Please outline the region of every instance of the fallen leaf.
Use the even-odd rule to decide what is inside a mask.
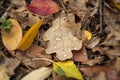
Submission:
[[[92,38],[89,42],[87,46],[87,48],[92,48],[96,47],[99,43],[100,42],[100,38],[94,37],[92,37]]]
[[[84,75],[89,77],[93,77],[95,75],[100,73],[98,72],[105,71],[106,68],[102,66],[92,66],[90,67],[86,67],[80,68],[80,71],[83,72]]]
[[[68,0],[69,3],[73,8],[74,9],[78,11],[86,10],[87,9],[86,6],[86,0]]]
[[[23,51],[29,48],[37,34],[41,25],[42,25],[42,21],[44,20],[39,20],[38,22],[33,25],[32,26],[25,34],[20,42],[17,47],[17,49],[23,50]]]
[[[4,65],[0,65],[0,80],[9,80],[9,78],[6,72],[6,66]]]
[[[68,77],[74,78],[79,80],[83,80],[83,76],[82,75],[77,68],[73,62],[74,61],[66,61],[62,62],[55,62],[53,63],[53,67],[54,71],[61,75],[64,75]]]
[[[88,61],[82,63],[82,64],[86,64],[90,66],[92,66],[96,64],[100,64],[103,59],[102,57],[95,57],[95,59],[92,59]]]
[[[83,72],[84,75],[90,77],[94,77],[100,73],[101,72],[105,72],[105,74],[106,80],[119,80],[120,78],[117,74],[118,74],[114,67],[114,63],[111,63],[107,66],[98,66],[86,67],[80,68],[81,72]]]
[[[88,60],[87,52],[86,51],[85,46],[83,46],[82,49],[81,49],[77,51],[72,51],[73,53],[73,58],[75,61],[82,62],[87,62]]]
[[[115,6],[119,9],[120,9],[120,1],[118,0],[112,0]]]
[[[31,2],[27,7],[31,12],[41,15],[46,16],[44,15],[49,15],[57,12],[61,9],[60,8],[53,0],[32,0]]]
[[[52,74],[53,80],[73,80],[63,75],[57,74],[57,73],[53,71]]]
[[[14,69],[15,71],[16,67],[18,67],[20,63],[20,60],[19,60],[15,58],[7,58],[6,61],[7,59],[7,64],[6,64],[8,76],[9,74],[10,76],[15,74]]]
[[[8,12],[8,14],[9,16],[14,18],[19,21],[22,28],[23,29],[24,29],[28,26],[32,26],[32,25],[40,20],[40,16],[35,14],[31,14],[31,12],[26,9],[28,8],[22,6],[22,7],[17,8],[19,9],[10,9]]]
[[[84,33],[86,36],[88,41],[91,39],[92,35],[89,31],[85,30],[84,29]]]
[[[7,33],[3,30],[1,31],[2,35],[2,40],[4,45],[7,49],[11,51],[11,50],[15,50],[17,47],[19,43],[22,38],[22,31],[21,27],[17,21],[16,19],[8,19],[12,22],[12,26],[10,30],[10,33]]]
[[[116,60],[115,64],[115,68],[117,72],[120,72],[120,58],[119,56]]]
[[[46,31],[44,35],[43,36],[43,40],[45,41],[49,41],[47,47],[46,52],[47,54],[51,54],[56,52],[56,55],[58,59],[63,60],[69,59],[72,58],[72,54],[73,55],[71,51],[72,50],[77,50],[81,49],[82,45],[82,41],[75,37],[73,33],[72,34],[72,29],[69,27],[67,27],[71,25],[67,23],[67,19],[68,21],[67,17],[61,17],[63,16],[59,17],[55,20],[52,22],[52,27]]]
[[[40,68],[35,70],[30,73],[21,79],[22,80],[43,80],[48,77],[51,73],[52,72],[52,68],[48,67],[42,67]]]
[[[105,73],[106,72],[101,72],[103,71],[99,72],[99,74],[93,77],[91,80],[106,80]]]
[[[11,0],[11,4],[12,3],[17,6],[25,6],[26,5],[25,0]]]
[[[31,67],[35,69],[36,68],[38,68],[42,66],[42,67],[44,66],[48,66],[52,63],[47,61],[41,60],[37,60],[33,61],[35,60],[32,61],[31,59],[41,58],[52,59],[51,55],[45,53],[45,49],[37,45],[33,45],[27,50],[26,55],[28,57],[24,57],[23,55],[24,60],[31,60],[28,62],[24,62],[24,64]]]
[[[61,0],[65,3],[67,3],[69,1],[67,0]]]
[[[80,13],[77,13],[77,16],[82,17],[86,14],[87,11],[86,10],[87,10],[87,7],[86,7],[86,0],[68,0],[68,2],[69,4],[68,4],[70,8],[72,9],[73,12],[73,14],[74,12],[79,12],[80,11]],[[76,14],[76,13],[75,13]]]

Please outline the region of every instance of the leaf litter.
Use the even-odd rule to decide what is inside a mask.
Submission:
[[[12,19],[16,20],[15,27],[18,27],[18,22],[21,29],[21,33],[19,28],[17,28],[13,31],[11,26],[11,33],[9,34],[4,32],[6,34],[9,36],[3,35],[3,31],[1,29],[0,40],[0,80],[58,80],[74,80],[78,79],[83,80],[120,80],[120,74],[119,76],[120,70],[120,26],[119,11],[120,7],[119,0],[104,0],[102,6],[103,10],[102,15],[103,19],[102,22],[102,26],[100,21],[101,13],[99,12],[100,8],[100,0],[21,0],[2,0],[0,3],[0,10],[1,10],[0,14],[1,18],[5,18],[7,20]],[[23,35],[28,37],[26,37],[18,36],[18,34]],[[17,39],[17,44],[13,45]],[[5,36],[7,39],[2,40]],[[37,21],[40,25],[36,25]],[[16,36],[13,36],[12,32],[16,35]],[[1,25],[3,23],[0,23],[0,27]],[[35,25],[37,26],[31,26]]]

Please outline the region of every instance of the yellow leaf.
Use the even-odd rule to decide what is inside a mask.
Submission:
[[[6,31],[5,30],[1,30],[2,38],[3,43],[5,47],[9,50],[15,50],[22,38],[22,31],[21,27],[17,21],[16,19],[9,19],[12,23],[12,27],[10,29],[10,33],[6,33]]]
[[[82,75],[74,64],[73,61],[65,61],[63,62],[55,62],[53,63],[53,67],[54,71],[61,75],[66,75],[68,77],[74,78],[79,80],[83,80],[83,76]]]
[[[64,3],[67,3],[69,1],[67,0],[63,0]]]
[[[44,20],[39,20],[38,22],[33,25],[32,26],[25,34],[19,44],[18,43],[17,49],[23,50],[23,51],[29,48],[37,34],[38,34],[39,29],[43,21]]]
[[[91,39],[92,35],[89,31],[85,30],[84,29],[84,33],[87,37],[88,42],[90,39]]]
[[[112,0],[115,6],[119,9],[120,9],[120,2],[119,4],[116,0]]]

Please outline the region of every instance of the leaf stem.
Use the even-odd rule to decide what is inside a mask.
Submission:
[[[54,63],[54,61],[46,58],[33,58],[35,59],[30,59],[22,61],[25,62],[36,61],[41,60],[48,61],[52,63]]]

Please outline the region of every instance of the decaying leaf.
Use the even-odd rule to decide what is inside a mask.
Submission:
[[[80,68],[80,69],[83,73],[85,76],[94,77],[100,73],[100,72],[104,72],[105,74],[105,76],[106,80],[119,80],[120,79],[119,75],[116,74],[120,74],[115,70],[114,66],[114,62],[112,63],[110,63],[109,66],[96,66],[88,67]]]
[[[45,16],[43,15],[49,15],[57,12],[61,9],[60,8],[53,0],[32,0],[30,4],[30,5],[27,6],[27,7],[31,12],[41,15]]]
[[[59,17],[55,20],[52,22],[52,27],[48,30],[46,31],[43,37],[44,42],[45,41],[49,41],[46,51],[46,53],[51,54],[56,52],[57,59],[58,57],[60,60],[64,60],[72,58],[72,54],[71,50],[77,50],[81,49],[82,45],[82,41],[77,38],[74,36],[72,35],[74,35],[71,28],[68,26],[71,26],[70,23],[67,23],[67,19],[68,21],[67,17],[61,17],[63,16]]]
[[[42,25],[42,21],[44,20],[39,20],[38,22],[33,25],[32,26],[25,34],[20,42],[17,47],[17,49],[24,50],[28,49],[32,43],[38,32],[41,25]]]
[[[25,6],[26,5],[25,0],[10,0],[12,4],[13,3],[14,5],[21,6]]]
[[[4,65],[0,65],[0,80],[9,80],[9,78],[6,72],[6,66]]]
[[[27,51],[26,56],[28,57],[24,57],[23,55],[24,60],[31,60],[27,62],[24,62],[24,64],[33,68],[38,68],[42,66],[42,67],[45,66],[49,66],[51,63],[47,61],[41,60],[37,60],[33,61],[35,60],[32,61],[31,59],[40,58],[52,59],[51,55],[45,53],[45,49],[37,45],[32,45]]]
[[[22,38],[22,31],[21,27],[17,21],[16,19],[8,19],[12,22],[12,26],[10,30],[10,33],[6,33],[5,30],[3,30],[1,31],[2,35],[2,40],[5,47],[9,50],[15,50],[17,47],[19,43]]]
[[[51,73],[52,72],[52,68],[48,67],[42,67],[40,68],[35,70],[30,73],[21,79],[22,80],[43,80],[48,77]]]
[[[11,9],[8,11],[8,15],[13,18],[14,18],[19,21],[22,28],[23,29],[27,28],[25,27],[28,26],[32,26],[32,25],[40,20],[39,16],[40,18],[40,16],[35,14],[31,14],[31,12],[26,9],[28,8],[21,6],[23,7],[19,7],[18,9]],[[15,1],[16,1],[17,0],[15,0]]]
[[[53,63],[53,67],[54,71],[61,75],[64,75],[68,77],[74,78],[79,80],[83,80],[83,76],[82,75],[77,68],[73,62],[74,61],[66,61],[62,62],[55,62]]]
[[[73,52],[73,57],[74,61],[81,62],[87,62],[88,60],[88,56],[84,45],[80,50],[75,51],[71,51]]]
[[[16,67],[18,67],[20,63],[20,60],[19,60],[15,58],[7,58],[7,63],[6,68],[7,66],[7,71],[8,75],[14,75],[15,74],[14,69],[15,71]]]

